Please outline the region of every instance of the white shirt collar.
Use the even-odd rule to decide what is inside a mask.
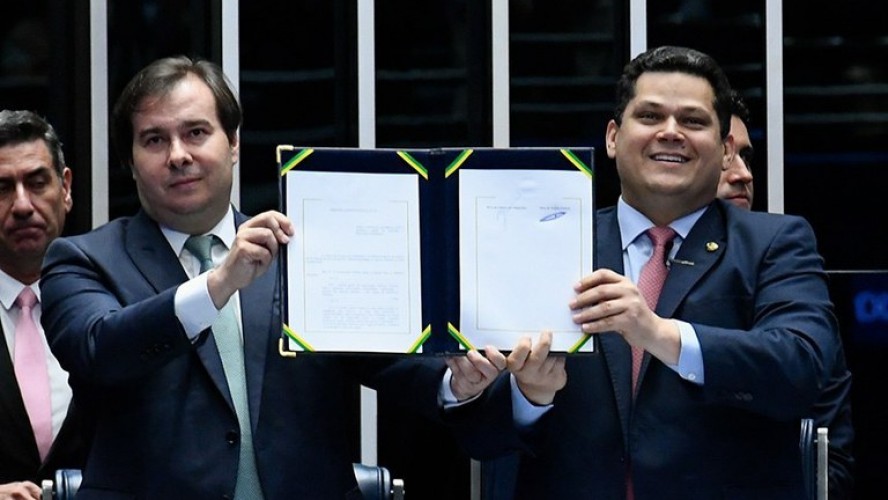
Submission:
[[[13,278],[1,269],[0,271],[0,304],[8,311],[12,308],[16,299],[26,285]],[[41,298],[39,287],[36,282],[30,286],[40,301]]]
[[[203,234],[211,234],[215,235],[230,249],[234,241],[236,234],[233,209],[230,204],[227,211],[223,217],[211,230]],[[191,235],[177,231],[162,225],[159,227],[174,251],[175,255],[181,255],[185,242]]]
[[[620,196],[617,206],[617,215],[622,243],[622,249],[625,251],[636,239],[639,236],[650,228],[656,226],[653,222],[636,209],[632,207]],[[691,213],[673,221],[669,225],[683,241],[694,225],[710,205],[707,205]]]

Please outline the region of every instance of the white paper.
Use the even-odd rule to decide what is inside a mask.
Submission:
[[[568,304],[574,296],[572,285],[593,270],[593,195],[591,178],[579,171],[523,170],[478,170],[466,169],[459,172],[460,304],[460,333],[479,349],[489,345],[508,350],[514,348],[520,336],[530,336],[534,341],[542,330],[553,331],[553,351],[570,351],[586,337],[572,320]],[[589,352],[594,345],[590,340],[578,352]]]
[[[288,328],[315,351],[406,352],[422,334],[418,181],[416,175],[398,174],[369,174],[293,171],[287,174],[286,204],[288,215],[296,225],[296,235],[287,246]],[[290,349],[303,350],[291,337]]]

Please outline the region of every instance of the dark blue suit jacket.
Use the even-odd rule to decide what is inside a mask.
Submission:
[[[56,240],[48,250],[42,278],[43,322],[53,352],[72,375],[75,393],[89,397],[97,415],[97,430],[80,491],[83,498],[221,498],[234,492],[238,452],[238,425],[214,340],[207,329],[195,344],[188,340],[174,313],[174,292],[188,277],[155,223],[142,211],[134,217],[116,220],[84,235]],[[278,269],[276,264],[241,294],[246,372],[251,422],[260,478],[266,499],[301,498],[341,498],[358,494],[351,464],[357,460],[355,396],[359,382],[381,390],[392,387],[434,419],[437,415],[437,390],[445,367],[442,361],[301,354],[295,359],[284,358],[277,352],[281,329],[278,300]],[[246,218],[236,213],[238,225]]]
[[[85,462],[90,437],[89,422],[74,399],[69,406],[66,418],[58,434],[55,438],[45,461],[41,461],[37,446],[8,351],[4,342],[0,347],[0,484],[28,480],[39,485],[42,480],[53,478],[55,470],[61,468],[81,468]],[[0,338],[4,334],[0,328]]]
[[[628,344],[616,333],[601,334],[598,354],[570,356],[567,360],[568,385],[556,395],[553,408],[526,434],[509,427],[511,411],[507,380],[499,380],[490,395],[495,410],[490,423],[499,427],[493,440],[479,434],[467,447],[475,455],[496,455],[506,443],[519,449],[514,497],[532,499],[623,499],[627,468],[631,466],[636,499],[741,498],[761,500],[803,498],[799,444],[799,420],[808,415],[829,374],[840,344],[822,264],[810,226],[802,218],[743,211],[716,200],[694,226],[675,258],[660,297],[656,313],[691,323],[697,331],[705,367],[705,384],[700,386],[681,379],[674,371],[646,353],[634,403],[630,387],[631,356]],[[621,241],[614,207],[599,212],[596,239],[598,266],[622,272]]]

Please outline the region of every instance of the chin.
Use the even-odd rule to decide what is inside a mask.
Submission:
[[[748,199],[742,198],[733,198],[729,201],[739,208],[745,209],[747,210],[751,209],[751,204]]]

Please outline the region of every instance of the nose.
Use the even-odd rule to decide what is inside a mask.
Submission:
[[[738,155],[736,155],[728,166],[728,174],[730,182],[741,182],[745,184],[750,184],[753,180],[753,176],[751,170],[742,158]]]
[[[679,124],[675,117],[669,116],[663,123],[662,127],[658,135],[663,140],[676,141],[680,141],[684,140],[684,136],[682,132]]]
[[[25,218],[29,217],[34,211],[34,207],[31,198],[31,194],[21,182],[16,185],[16,190],[13,205],[13,212],[16,217]]]
[[[169,153],[169,167],[175,169],[181,168],[191,163],[192,159],[187,147],[180,138],[174,138],[170,140]]]

